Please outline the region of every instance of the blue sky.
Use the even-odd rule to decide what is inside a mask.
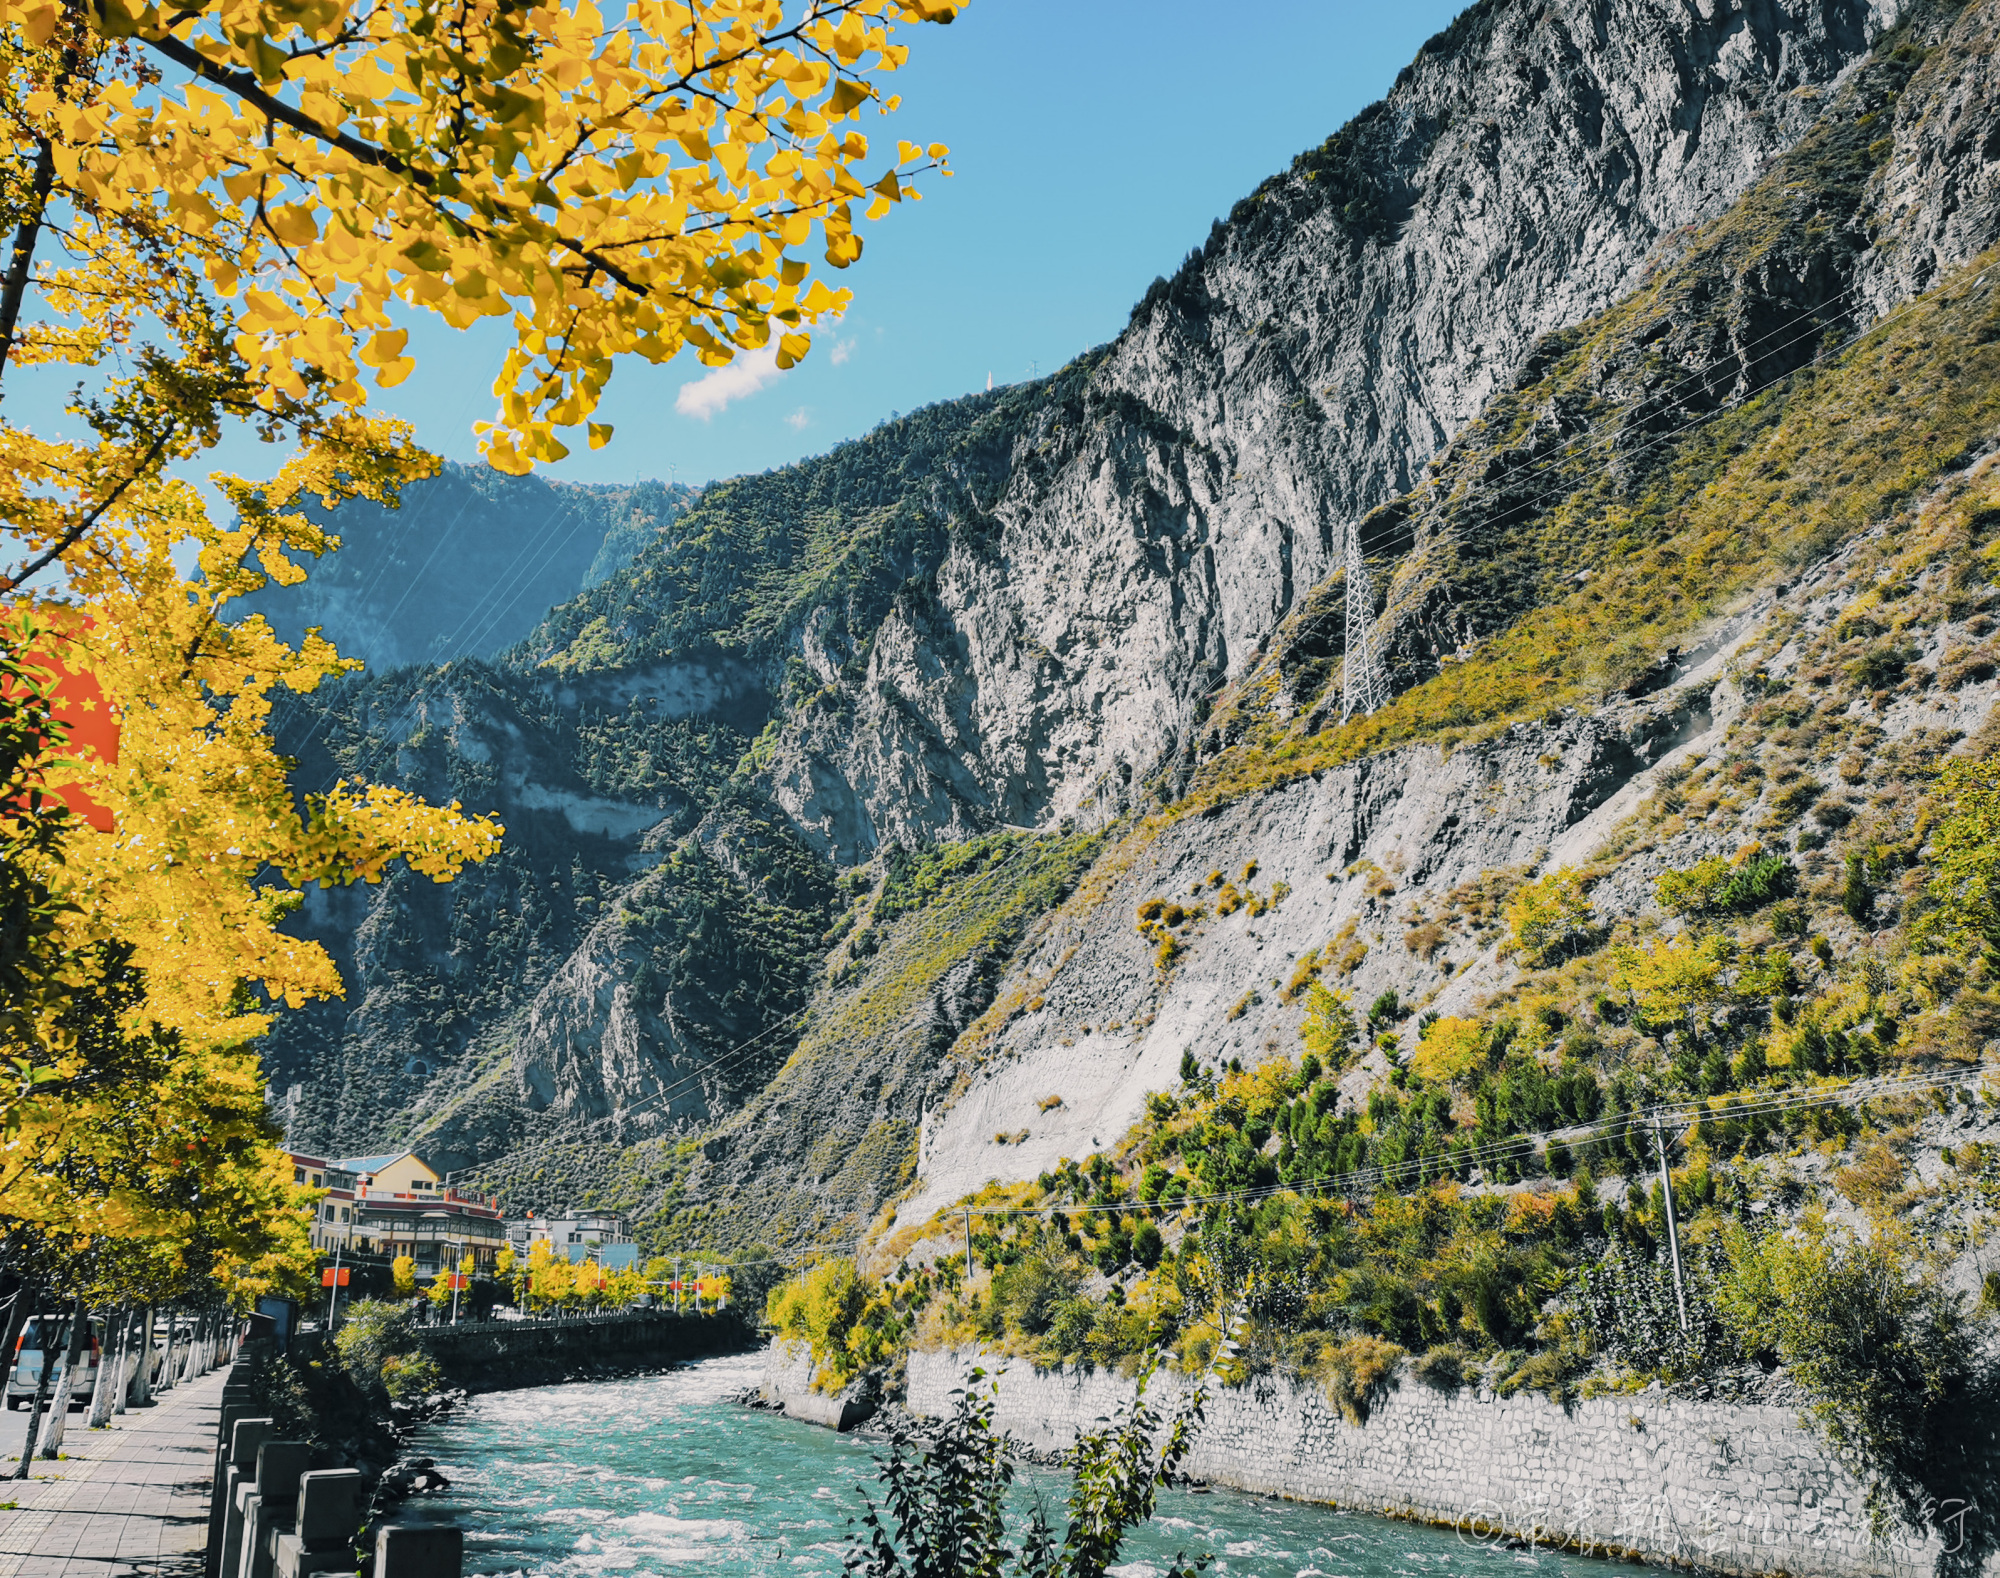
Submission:
[[[905,29],[911,61],[887,83],[903,97],[902,111],[867,127],[879,149],[899,138],[951,145],[954,176],[926,181],[924,198],[867,227],[864,258],[833,280],[853,290],[853,307],[801,366],[700,417],[675,409],[681,390],[705,372],[689,355],[668,366],[620,365],[599,414],[617,429],[605,450],[583,446],[548,474],[582,482],[658,477],[696,483],[788,463],[860,434],[895,412],[1046,371],[1116,334],[1152,277],[1172,271],[1238,198],[1386,91],[1422,42],[1461,9],[1456,0],[1407,0],[1396,6],[1350,0],[1271,0],[1239,11],[1193,0],[973,0],[953,25]],[[502,346],[497,328],[455,332],[432,320],[411,325],[418,370],[403,386],[376,396],[380,408],[414,420],[421,441],[451,459],[476,459],[471,424],[488,414]],[[206,462],[268,475],[276,459],[240,436]],[[9,401],[14,419],[61,429],[46,384]]]

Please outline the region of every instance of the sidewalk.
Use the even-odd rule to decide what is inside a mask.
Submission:
[[[30,1481],[0,1480],[0,1502],[19,1501],[17,1510],[0,1510],[0,1578],[199,1578],[207,1529],[209,1488],[225,1369],[166,1392],[152,1408],[130,1410],[101,1432],[85,1429],[81,1412],[71,1413],[64,1442],[65,1461],[35,1461]],[[0,1415],[0,1443],[9,1450],[0,1467],[3,1473],[16,1463],[27,1416],[23,1412]]]

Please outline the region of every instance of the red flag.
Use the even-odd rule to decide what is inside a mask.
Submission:
[[[328,1267],[322,1270],[321,1287],[344,1287],[350,1284],[351,1268],[343,1267],[338,1268]]]

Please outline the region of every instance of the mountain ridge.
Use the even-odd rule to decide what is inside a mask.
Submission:
[[[1411,455],[1483,471],[1496,451],[1484,434],[1554,404],[1594,340],[1563,338],[1701,253],[1700,236],[1818,129],[1848,213],[1831,243],[1803,210],[1772,221],[1801,257],[1836,249],[1857,281],[1877,255],[1865,230],[1885,182],[1903,181],[1899,262],[1866,276],[1872,291],[1907,289],[1925,246],[1946,259],[1992,228],[1962,168],[1944,218],[1936,178],[1901,173],[1926,144],[1915,120],[1885,140],[1860,119],[1891,116],[1932,56],[1964,67],[1934,105],[1972,125],[1984,100],[1976,39],[1939,50],[1956,11],[1937,7],[1859,64],[1894,12],[1600,8],[1590,57],[1571,34],[1592,8],[1493,4],[1424,56],[1388,101],[1321,158],[1295,163],[1137,307],[1127,334],[1044,381],[917,412],[815,462],[715,487],[623,570],[558,610],[500,661],[342,682],[300,754],[310,772],[363,771],[503,814],[513,847],[493,867],[428,896],[392,880],[366,910],[313,901],[305,919],[364,989],[356,1008],[313,1009],[273,1042],[272,1063],[306,1085],[309,1132],[425,1135],[460,1164],[526,1158],[482,1175],[518,1204],[586,1191],[627,1205],[665,1242],[794,1240],[865,1222],[937,1156],[938,1133],[969,1155],[1015,1161],[948,1111],[1005,1015],[1044,995],[1060,916],[1083,906],[1131,943],[1125,871],[1163,804],[1188,827],[1396,739],[1394,719],[1447,745],[1544,709],[1494,668],[1496,706],[1458,723],[1432,706],[1457,672],[1415,636],[1397,635],[1407,702],[1343,734],[1326,709],[1339,681],[1337,534],[1322,472],[1378,513],[1426,484]],[[1427,213],[1476,241],[1497,173],[1567,148],[1660,151],[1677,114],[1703,132],[1671,147],[1679,192],[1606,210],[1497,282],[1521,279],[1545,328],[1508,330],[1509,356],[1451,357],[1417,405],[1370,373],[1381,353],[1264,312],[1283,291],[1321,311]],[[1511,135],[1477,117],[1426,129],[1411,109],[1441,82],[1464,84],[1496,50],[1534,69],[1476,85],[1495,109],[1525,102]],[[1385,139],[1432,179],[1429,208],[1366,203],[1355,163]],[[1396,412],[1396,436],[1339,426],[1346,470],[1321,466],[1333,423],[1300,414],[1314,388]],[[1280,989],[1221,1022],[1256,1048],[1287,1045],[1299,1008]],[[1404,597],[1393,547],[1451,530],[1404,505],[1411,520],[1372,545],[1386,599]],[[1627,669],[1582,676],[1574,701],[1646,683],[1659,655],[1636,626]],[[1683,331],[1754,350],[1768,326],[1731,330],[1726,305],[1687,310]],[[1458,345],[1470,331],[1427,297],[1406,338]],[[1039,869],[1058,863],[1027,913],[998,873]],[[1077,1103],[1092,1146],[1115,1144],[1118,1108]],[[1762,422],[1733,375],[1708,393],[1716,412]],[[752,1183],[782,1161],[802,1169],[760,1216]],[[1713,276],[1735,289],[1779,253],[1751,248]],[[1642,422],[1658,416],[1665,364],[1635,379]],[[1578,62],[1634,59],[1651,65],[1607,84]],[[1561,422],[1531,464],[1574,466]],[[914,869],[933,897],[911,909],[891,897]],[[1524,629],[1547,603],[1535,595],[1497,612]],[[1601,159],[1598,196],[1638,178]],[[840,1004],[873,991],[884,1005],[853,1021]],[[1126,1104],[1158,1070],[1116,1080]],[[1819,333],[1826,289],[1796,321]],[[1493,556],[1464,555],[1467,575],[1492,574]],[[1422,609],[1394,630],[1435,632]]]

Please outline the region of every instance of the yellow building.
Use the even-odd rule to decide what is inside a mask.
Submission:
[[[338,1159],[330,1165],[351,1174],[372,1193],[420,1196],[428,1194],[443,1195],[443,1185],[439,1174],[412,1150],[396,1153]]]
[[[474,1259],[476,1273],[490,1276],[495,1255],[506,1243],[506,1228],[496,1204],[482,1197],[462,1194],[446,1185],[436,1170],[412,1151],[343,1158],[330,1164],[355,1180],[349,1245],[360,1254],[385,1257],[411,1256],[422,1279],[457,1265],[468,1254]]]
[[[294,1168],[294,1183],[328,1191],[316,1209],[311,1231],[312,1246],[323,1253],[354,1248],[354,1226],[356,1219],[355,1177],[340,1164],[300,1153],[288,1153]]]

